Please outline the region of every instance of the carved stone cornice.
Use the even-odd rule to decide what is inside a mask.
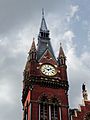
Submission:
[[[68,82],[67,80],[60,80],[57,76],[56,78],[44,77],[30,77],[28,81],[28,84],[33,84],[31,85],[36,84],[37,84],[41,86],[46,87],[57,89],[62,88],[66,90],[68,90],[69,87]]]

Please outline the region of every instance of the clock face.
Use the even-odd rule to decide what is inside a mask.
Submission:
[[[48,64],[44,64],[43,66],[42,64],[41,70],[43,74],[49,76],[53,76],[57,73],[56,70],[52,65]]]

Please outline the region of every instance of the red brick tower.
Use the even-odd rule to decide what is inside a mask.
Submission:
[[[40,30],[38,38],[38,47],[36,48],[34,39],[29,53],[29,54],[28,58],[24,72],[23,89],[22,97],[23,109],[23,120],[69,120],[68,112],[69,107],[68,100],[68,86],[67,73],[66,58],[62,47],[60,44],[60,49],[58,57],[58,59],[56,60],[51,44],[49,36],[49,31],[47,28],[47,27],[44,16],[44,12],[42,12],[42,18]]]

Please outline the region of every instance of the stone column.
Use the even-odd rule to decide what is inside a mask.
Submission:
[[[59,112],[60,120],[62,120],[61,115],[61,107],[59,107]]]
[[[30,104],[30,120],[31,120],[31,102]]]
[[[40,103],[39,105],[39,120],[40,120]]]
[[[49,104],[49,120],[51,120],[51,106]]]

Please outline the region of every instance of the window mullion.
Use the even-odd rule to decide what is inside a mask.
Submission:
[[[55,118],[55,104],[54,106],[54,120]]]
[[[45,102],[43,105],[43,119],[45,120]]]

